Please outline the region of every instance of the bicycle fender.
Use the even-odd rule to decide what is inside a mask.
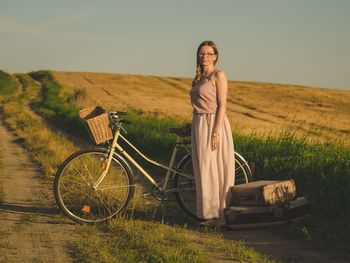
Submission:
[[[183,157],[182,158],[178,163],[176,167],[176,169],[179,169],[179,166],[188,158],[192,156],[188,153]]]

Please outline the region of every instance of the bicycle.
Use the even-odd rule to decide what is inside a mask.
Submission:
[[[110,131],[111,135],[107,136],[105,145],[77,151],[64,160],[59,167],[54,179],[54,191],[56,202],[66,216],[79,223],[94,223],[107,221],[126,209],[134,194],[135,189],[133,167],[137,169],[152,185],[152,193],[154,198],[160,201],[167,200],[167,193],[173,193],[179,206],[186,215],[197,220],[202,220],[196,216],[196,188],[192,168],[190,142],[186,138],[190,134],[187,128],[173,128],[168,131],[176,135],[176,142],[168,166],[159,163],[146,156],[120,133],[126,130],[121,126],[130,122],[119,117],[127,114],[124,112],[112,111],[104,114],[108,124],[102,134]],[[146,161],[167,171],[165,177],[160,183],[126,152],[117,141],[121,139]],[[247,183],[252,180],[252,172],[247,162],[239,153],[235,152],[235,184]],[[176,155],[179,149],[184,149],[186,153],[175,166]],[[168,186],[171,177],[173,181],[173,187]]]

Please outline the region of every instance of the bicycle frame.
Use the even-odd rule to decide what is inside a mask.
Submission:
[[[176,189],[167,189],[167,185],[170,178],[173,172],[173,177],[177,173],[189,178],[193,179],[193,175],[181,172],[176,169],[173,169],[179,145],[184,144],[184,142],[177,135],[177,140],[173,151],[171,157],[170,161],[169,166],[166,166],[153,160],[149,158],[145,155],[139,150],[129,141],[120,133],[120,129],[117,129],[115,132],[108,157],[106,167],[99,178],[91,188],[96,189],[103,180],[107,174],[114,154],[115,150],[117,150],[138,169],[151,183],[161,191],[165,193],[173,191],[176,191]],[[144,170],[142,166],[135,160],[122,148],[118,142],[119,137],[124,141],[142,157],[143,159],[152,164],[167,170],[167,172],[164,180],[163,185],[158,184],[148,172]],[[190,155],[190,151],[185,147],[186,150]]]

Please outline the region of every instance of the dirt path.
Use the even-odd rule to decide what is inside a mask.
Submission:
[[[6,196],[0,206],[0,262],[71,262],[68,246],[68,242],[74,237],[74,225],[69,222],[67,224],[58,213],[58,209],[55,207],[51,183],[48,183],[37,165],[31,160],[14,135],[5,128],[0,121],[0,133],[3,168],[1,169],[0,178]]]

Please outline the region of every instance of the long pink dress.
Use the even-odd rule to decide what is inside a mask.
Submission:
[[[215,74],[220,69],[216,69],[206,80],[201,81],[191,88],[190,95],[193,108],[193,114],[191,131],[192,143],[192,159],[197,191],[197,204],[196,208],[198,217],[204,219],[219,218],[218,222],[225,223],[223,210],[226,206],[227,200],[230,198],[228,188],[234,184],[234,148],[230,124],[225,113],[224,121],[221,130],[218,131],[219,137],[219,144],[217,149],[212,152],[211,145],[211,140],[217,108],[217,94],[215,84],[213,78]]]

